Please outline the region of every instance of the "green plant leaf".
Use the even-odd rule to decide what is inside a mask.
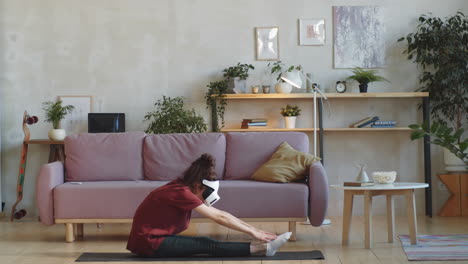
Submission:
[[[421,131],[415,131],[411,133],[411,140],[419,139],[424,137],[425,136],[425,132]]]
[[[421,129],[420,125],[416,124],[412,124],[408,126],[410,128],[414,130],[418,130]]]

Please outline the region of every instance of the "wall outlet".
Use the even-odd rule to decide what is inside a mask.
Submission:
[[[441,191],[448,191],[448,190],[445,184],[439,180],[438,183],[438,189]]]

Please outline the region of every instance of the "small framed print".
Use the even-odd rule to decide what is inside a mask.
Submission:
[[[58,99],[62,101],[62,106],[73,105],[74,107],[73,111],[65,116],[65,117],[61,122],[61,128],[65,129],[68,135],[86,132],[88,131],[88,113],[92,113],[92,103],[93,99],[92,96],[76,96],[73,95],[69,96],[58,96]]]
[[[325,19],[299,19],[299,45],[325,45]]]
[[[256,61],[275,61],[279,60],[279,38],[278,40],[279,28],[277,27],[255,27],[256,45]]]

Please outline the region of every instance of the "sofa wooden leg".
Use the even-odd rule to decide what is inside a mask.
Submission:
[[[76,234],[77,232],[77,237],[79,238],[83,238],[84,236],[84,224],[80,223],[82,224],[77,224],[76,227],[77,231]]]
[[[72,223],[67,223],[65,224],[66,228],[66,242],[70,242],[68,243],[74,242],[75,239],[74,234],[74,228]]]
[[[290,241],[296,241],[296,222],[294,221],[289,221],[289,232],[292,232],[292,234],[289,240]]]

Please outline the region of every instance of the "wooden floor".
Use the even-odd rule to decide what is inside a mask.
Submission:
[[[64,243],[64,225],[58,225],[47,227],[33,220],[11,223],[4,219],[0,220],[0,264],[32,263],[37,264],[73,263],[82,252],[125,252],[126,241],[130,228],[130,224],[108,224],[99,229],[93,224],[85,225],[85,240],[72,243]],[[345,247],[341,246],[341,218],[331,218],[333,225],[316,228],[306,225],[297,224],[297,242],[290,242],[283,246],[280,251],[298,251],[321,250],[327,259],[323,261],[262,261],[239,262],[244,264],[279,263],[409,263],[398,239],[392,244],[386,242],[387,238],[385,216],[374,216],[374,241],[373,248],[369,250],[364,249],[363,221],[358,217],[353,218],[350,237],[350,245]],[[446,218],[436,217],[432,218],[418,217],[419,234],[468,234],[468,218]],[[249,239],[246,235],[209,223],[195,223],[183,234],[188,235],[209,236],[215,239],[235,241],[248,241]],[[287,223],[253,223],[256,227],[278,233],[286,232],[288,227]],[[409,234],[405,218],[396,217],[396,234]],[[220,264],[224,262],[197,262],[195,263]],[[414,263],[447,263],[445,262],[410,262]],[[468,261],[459,261],[454,263],[468,263]],[[185,262],[166,262],[174,264]],[[238,263],[238,262],[225,262],[223,263]]]

